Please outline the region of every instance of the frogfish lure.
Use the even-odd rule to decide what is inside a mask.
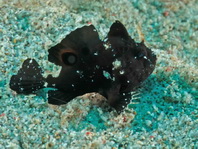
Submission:
[[[38,90],[44,88],[53,88],[56,90],[48,90],[48,103],[56,105],[66,104],[67,103],[74,98],[83,94],[93,92],[97,92],[107,98],[108,104],[119,112],[120,112],[127,106],[131,99],[131,92],[143,82],[154,70],[156,62],[156,56],[151,50],[145,46],[143,41],[140,43],[136,43],[129,35],[126,29],[122,23],[118,21],[115,21],[110,28],[110,30],[107,36],[103,41],[99,39],[97,31],[93,25],[87,26],[74,30],[59,43],[48,50],[48,60],[57,65],[61,66],[61,70],[58,77],[54,77],[50,75],[45,78],[42,75],[42,70],[36,61],[31,58],[26,59],[16,75],[12,75],[10,82],[10,88],[20,94],[29,94],[34,93]]]

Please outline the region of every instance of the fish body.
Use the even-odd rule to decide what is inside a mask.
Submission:
[[[10,82],[10,88],[18,93],[25,94],[30,94],[40,89],[47,87],[55,88],[57,90],[52,90],[48,91],[48,103],[58,105],[65,104],[77,96],[79,96],[91,92],[97,92],[107,98],[110,106],[114,108],[119,112],[131,101],[131,92],[143,82],[154,70],[156,62],[156,57],[152,51],[145,46],[143,42],[137,43],[131,38],[123,24],[116,20],[112,25],[108,34],[104,41],[101,41],[95,27],[92,25],[79,28],[69,34],[59,43],[48,50],[48,60],[57,65],[61,66],[61,70],[58,77],[52,77],[50,74],[46,79],[42,75],[42,70],[38,64],[34,59],[29,59],[25,60],[18,74],[12,76]],[[43,85],[47,82],[47,86]]]

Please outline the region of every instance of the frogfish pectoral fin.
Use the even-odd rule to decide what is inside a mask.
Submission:
[[[132,99],[131,92],[120,93],[119,88],[120,90],[120,86],[119,85],[116,87],[114,87],[107,92],[107,97],[109,105],[115,109],[118,113],[121,113],[127,106],[131,101]]]
[[[66,104],[73,99],[78,96],[78,94],[74,92],[69,92],[69,93],[57,90],[51,90],[49,91],[48,92],[48,102],[49,104],[58,105]]]

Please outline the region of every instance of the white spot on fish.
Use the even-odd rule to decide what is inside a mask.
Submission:
[[[111,44],[107,43],[104,44],[105,50],[106,50],[110,48],[111,48]]]
[[[47,87],[48,85],[47,81],[46,83],[45,81],[44,87]]]
[[[96,69],[99,69],[100,68],[97,64],[96,67]]]
[[[142,58],[147,59],[147,57],[145,56]]]
[[[109,39],[107,38],[105,38],[104,41],[105,42]]]
[[[120,74],[123,75],[125,73],[124,70],[119,71]]]
[[[113,66],[113,70],[121,67],[121,61],[120,61],[116,59],[112,64]]]
[[[105,71],[103,71],[104,78],[105,77],[108,79],[112,79],[112,78],[109,72]]]
[[[94,55],[97,56],[98,54],[98,52],[95,52]]]

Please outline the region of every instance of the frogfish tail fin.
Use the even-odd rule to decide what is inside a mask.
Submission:
[[[19,94],[28,94],[33,93],[38,90],[42,88],[44,88],[45,80],[45,79],[42,75],[42,70],[37,62],[33,59],[28,58],[28,59],[25,60],[22,66],[16,75],[13,75],[10,80],[10,84],[9,84],[11,89],[15,91]]]

